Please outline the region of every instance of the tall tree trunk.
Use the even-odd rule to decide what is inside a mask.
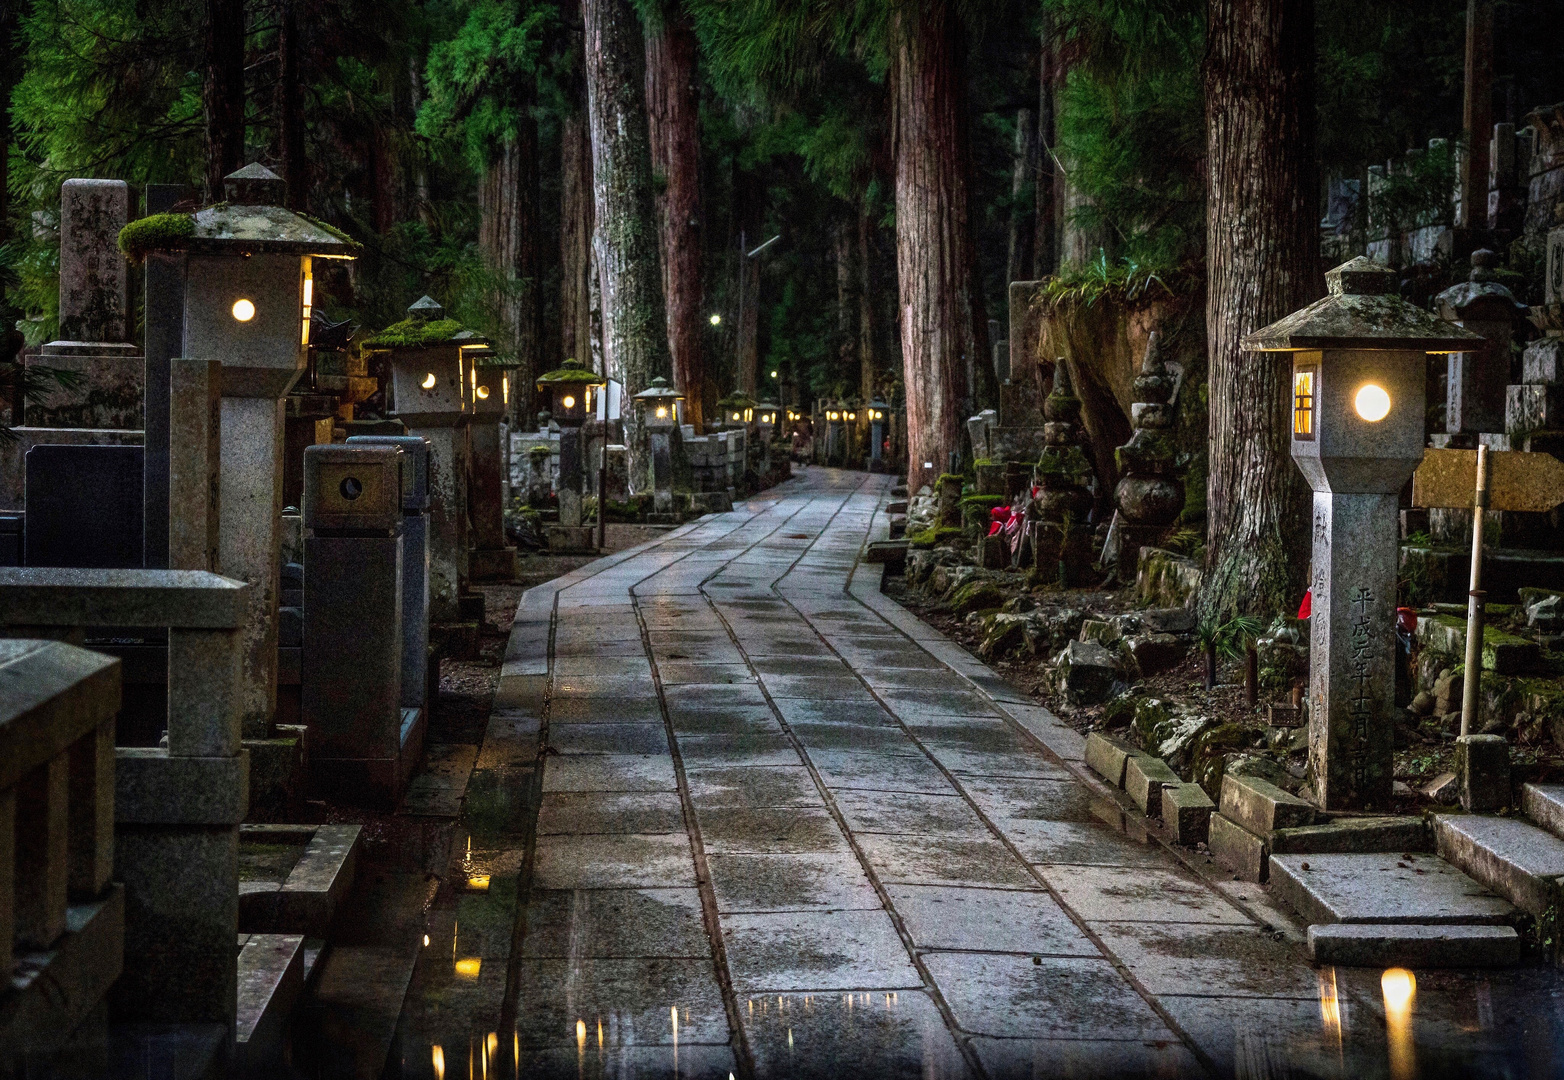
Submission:
[[[753,396],[758,382],[758,351],[761,269],[759,258],[750,258],[748,252],[759,246],[764,223],[764,207],[765,187],[754,173],[740,170],[735,184],[740,232],[737,238],[738,260],[738,307],[735,331],[735,365],[734,382],[737,389]]]
[[[855,271],[853,252],[855,244],[854,225],[843,215],[832,223],[832,239],[837,291],[836,317],[836,347],[839,369],[844,381],[852,381],[856,375],[860,393],[862,372],[856,361],[857,340],[855,330],[857,312],[856,301],[857,277]]]
[[[1058,166],[1055,156],[1055,98],[1059,66],[1057,50],[1049,14],[1045,9],[1042,14],[1039,61],[1039,103],[1037,119],[1038,168],[1034,193],[1033,278],[1037,279],[1056,272],[1058,268],[1057,185]]]
[[[501,278],[501,299],[504,322],[520,365],[518,382],[530,387],[540,368],[541,337],[540,256],[537,217],[537,130],[530,114],[523,110],[515,135],[501,144],[483,177],[480,193],[480,248],[487,266]],[[530,409],[530,396],[519,392],[513,400],[512,413],[515,419],[526,419]]]
[[[1314,176],[1313,0],[1208,0],[1208,40],[1205,70],[1209,182],[1207,258],[1210,416],[1207,563],[1201,606],[1209,617],[1241,612],[1267,616],[1297,605],[1307,568],[1309,536],[1308,488],[1289,456],[1290,363],[1282,355],[1240,352],[1241,337],[1307,304],[1323,292],[1318,265]]]
[[[688,18],[675,2],[663,4],[660,25],[648,31],[646,42],[646,95],[653,172],[664,181],[656,198],[664,295],[674,384],[686,395],[686,419],[700,430],[703,420],[702,304],[699,113],[699,99],[696,72],[697,42]]]
[[[309,168],[306,154],[302,75],[300,69],[301,34],[299,24],[299,0],[282,0],[279,13],[278,52],[278,76],[275,107],[278,119],[279,155],[282,178],[286,182],[288,208],[296,210],[308,210]]]
[[[203,100],[206,135],[206,194],[209,201],[222,199],[223,177],[244,166],[245,143],[244,47],[245,21],[244,0],[206,0]]]
[[[858,304],[858,356],[860,368],[860,379],[866,402],[874,399],[878,374],[873,330],[875,324],[873,304],[872,279],[873,225],[871,219],[871,209],[867,197],[860,198],[856,234],[858,285],[856,292]]]
[[[1037,173],[1037,130],[1031,109],[1017,110],[1007,250],[1006,296],[1009,282],[1027,280],[1032,263],[1034,197],[1031,190]]]
[[[586,74],[592,147],[595,212],[594,254],[601,282],[604,362],[608,373],[623,382],[627,396],[643,391],[653,377],[671,375],[666,316],[662,299],[650,152],[643,78],[644,55],[638,19],[629,0],[584,0]],[[629,456],[629,485],[633,494],[648,487],[646,442],[634,409],[624,409],[624,427]]]
[[[951,454],[961,451],[964,419],[974,404],[975,383],[982,399],[997,399],[997,386],[989,356],[986,315],[977,278],[969,215],[970,148],[968,139],[964,31],[949,0],[930,0],[922,5],[896,5],[891,21],[898,285],[907,415],[909,488],[914,491],[947,470]]]
[[[428,162],[424,144],[420,141],[415,144],[413,166],[415,214],[420,222],[427,226],[432,224],[432,208],[430,196]],[[415,50],[408,56],[408,79],[410,114],[415,123],[425,95],[423,81],[424,59],[421,50]]]
[[[565,114],[561,122],[561,202],[560,253],[562,269],[560,311],[562,358],[572,357],[591,367],[593,358],[591,281],[592,277],[593,191],[591,151],[587,122],[584,111]]]

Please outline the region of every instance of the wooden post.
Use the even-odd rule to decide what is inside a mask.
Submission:
[[[1468,736],[1477,713],[1482,655],[1485,592],[1481,588],[1481,570],[1484,514],[1489,502],[1488,481],[1488,448],[1480,444],[1477,449],[1476,487],[1474,496],[1472,546],[1463,692],[1460,735]]]

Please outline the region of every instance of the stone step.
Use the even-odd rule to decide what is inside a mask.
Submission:
[[[1255,834],[1266,835],[1276,830],[1313,824],[1316,812],[1314,805],[1266,781],[1254,777],[1224,775],[1220,794],[1220,810],[1225,817]]]
[[[1564,785],[1542,785],[1529,783],[1522,786],[1521,809],[1533,821],[1557,837],[1564,838]]]
[[[1176,843],[1190,845],[1207,841],[1209,833],[1209,824],[1215,804],[1198,784],[1182,783],[1177,785],[1164,786],[1161,791],[1162,820]]]
[[[1505,925],[1513,922],[1519,915],[1514,906],[1447,862],[1429,853],[1387,853],[1309,854],[1273,855],[1270,860],[1271,892],[1311,924]]]
[[[1561,897],[1559,878],[1564,876],[1564,840],[1522,819],[1482,815],[1439,814],[1432,818],[1437,854],[1476,880],[1532,915],[1541,915]]]
[[[240,929],[248,933],[277,933],[324,937],[339,904],[352,886],[361,838],[361,825],[241,826],[241,845],[302,846],[302,851],[282,882],[272,880],[240,880]]]
[[[1327,924],[1308,927],[1309,957],[1317,964],[1382,968],[1393,966],[1413,968],[1493,968],[1514,966],[1520,959],[1520,939],[1514,927],[1504,926],[1391,924]]]
[[[1088,767],[1114,787],[1122,787],[1124,783],[1126,764],[1130,754],[1139,752],[1122,740],[1100,732],[1091,732],[1087,737],[1085,749],[1085,761]]]
[[[1139,809],[1149,816],[1158,816],[1161,812],[1161,793],[1164,788],[1178,786],[1182,780],[1162,759],[1138,752],[1129,756],[1126,762],[1124,781],[1124,789]]]
[[[1265,882],[1269,875],[1268,863],[1273,855],[1294,853],[1311,854],[1405,852],[1430,850],[1432,845],[1428,830],[1420,817],[1344,817],[1321,823],[1257,832],[1222,812],[1210,818],[1208,845],[1213,857],[1247,881]]]
[[[256,1077],[277,1075],[284,1067],[291,1018],[304,986],[304,939],[302,935],[250,934],[239,937],[236,1075]]]

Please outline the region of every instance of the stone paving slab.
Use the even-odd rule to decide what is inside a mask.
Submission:
[[[525,905],[502,883],[457,905],[476,968],[469,979],[449,960],[431,966],[443,1004],[420,1014],[433,1030],[449,1031],[465,1009],[470,1032],[493,1022],[504,985],[518,993],[512,1051],[527,1076],[942,1077],[1383,1075],[1386,1029],[1377,974],[1311,967],[1302,929],[1261,887],[1197,876],[1083,767],[1084,738],[878,591],[881,568],[856,563],[866,538],[884,534],[888,478],[813,468],[779,489],[532,590],[524,597],[491,728],[494,755],[532,764],[526,741],[547,738],[534,859]],[[1501,1052],[1505,1042],[1461,1010],[1485,999],[1468,984],[1428,982],[1426,1031],[1442,1053]],[[482,849],[485,862],[524,878],[519,831]],[[452,1076],[472,1060],[450,1057]]]

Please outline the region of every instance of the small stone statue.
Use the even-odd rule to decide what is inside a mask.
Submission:
[[[1032,507],[1037,519],[1033,528],[1034,575],[1043,580],[1056,580],[1066,586],[1080,583],[1090,562],[1090,528],[1086,520],[1094,501],[1084,482],[1093,470],[1083,445],[1080,398],[1074,396],[1067,366],[1059,363],[1054,373],[1053,390],[1044,401],[1044,447],[1036,472],[1042,489]]]
[[[1140,373],[1133,385],[1138,400],[1131,406],[1133,433],[1130,441],[1117,449],[1117,459],[1124,474],[1115,491],[1118,516],[1117,532],[1118,550],[1116,565],[1118,580],[1128,582],[1135,580],[1140,548],[1157,544],[1177,519],[1184,506],[1185,492],[1177,449],[1171,433],[1176,418],[1171,400],[1175,383],[1161,358],[1157,332],[1151,333]]]

